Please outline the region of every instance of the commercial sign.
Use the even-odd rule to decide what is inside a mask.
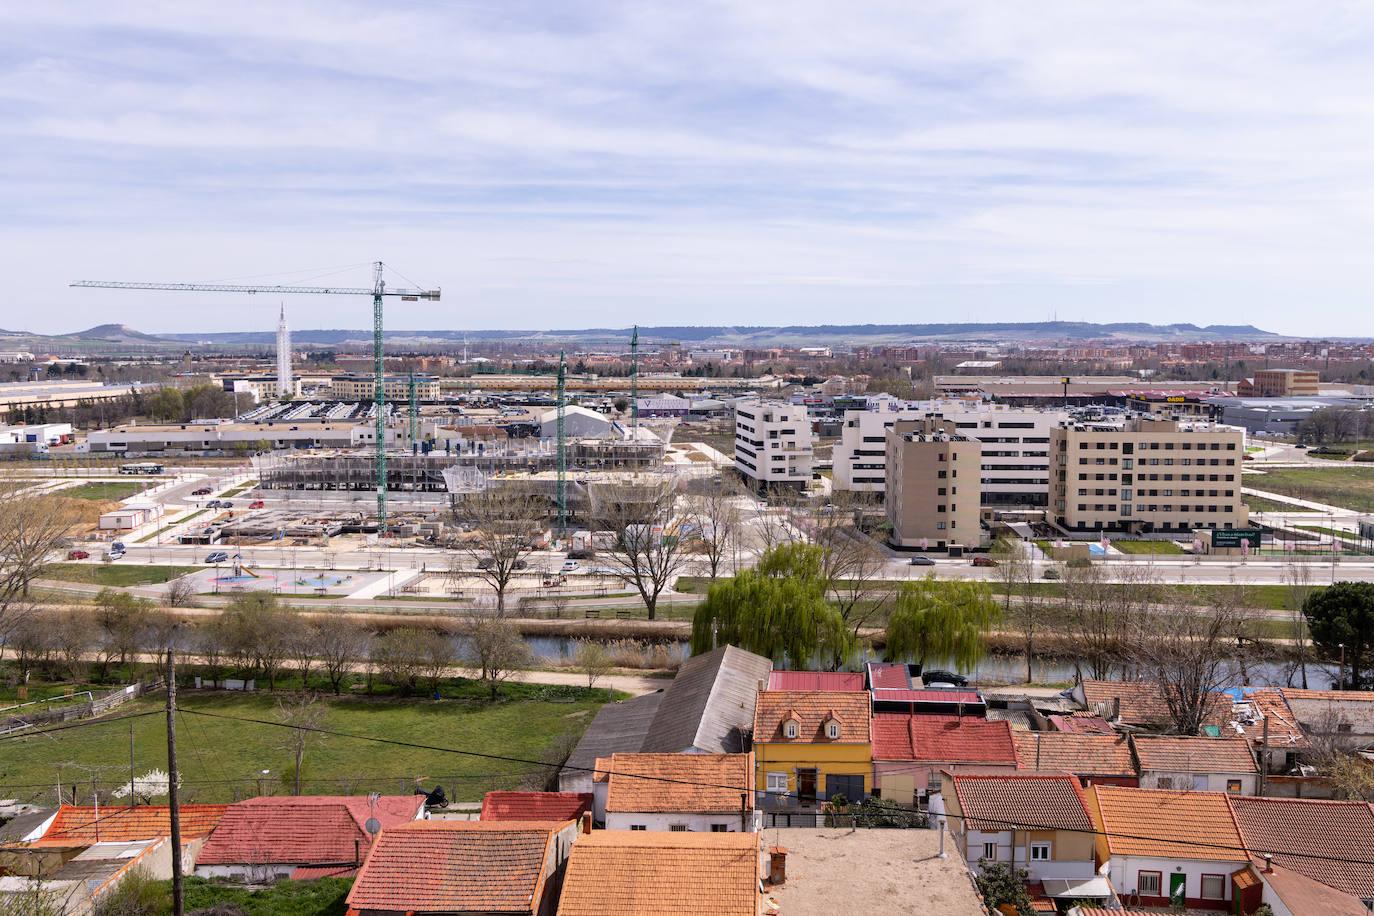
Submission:
[[[1251,548],[1259,548],[1262,543],[1260,529],[1213,529],[1212,534],[1212,548],[1237,548],[1247,543]]]
[[[1187,399],[1186,396],[1169,396],[1165,399],[1167,403],[1186,403]]]

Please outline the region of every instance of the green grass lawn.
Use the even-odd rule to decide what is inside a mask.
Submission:
[[[145,482],[95,481],[57,491],[60,496],[97,501],[118,501],[142,492],[151,485]]]
[[[222,498],[233,497],[252,489],[258,485],[258,481],[252,480],[244,483],[222,494]]]
[[[490,704],[481,683],[456,680],[443,685],[443,700],[348,697],[326,699],[322,728],[441,748],[458,749],[539,761],[556,746],[569,748],[600,706],[613,696],[610,691],[526,684],[505,685],[502,699]],[[265,691],[253,694],[187,690],[178,694],[178,758],[183,780],[182,802],[228,801],[256,793],[260,777],[265,791],[282,794],[291,761],[286,728],[194,715],[191,710],[276,722],[279,697]],[[547,771],[539,766],[334,736],[312,738],[307,748],[302,791],[315,794],[410,793],[418,777],[428,789],[440,783],[452,800],[478,800],[487,790],[515,787]],[[127,720],[109,720],[44,736],[7,740],[0,764],[0,797],[51,798],[54,780],[77,784],[86,803],[93,780],[100,785],[102,798],[115,786],[127,781],[130,725],[134,732],[135,768],[139,773],[166,766],[165,722],[159,714]],[[154,696],[121,707],[118,716],[160,710],[164,697]]]
[[[1249,474],[1244,476],[1244,486],[1342,507],[1359,512],[1374,512],[1374,468],[1361,468],[1353,467],[1288,468],[1274,469],[1262,474]]]
[[[1255,495],[1243,494],[1242,499],[1252,512],[1280,512],[1305,511],[1302,507]],[[1251,483],[1247,480],[1247,486]]]
[[[1152,555],[1172,555],[1184,553],[1183,549],[1176,543],[1172,541],[1154,540],[1112,540],[1111,545],[1124,553],[1129,554]]]
[[[128,564],[121,561],[106,564],[66,563],[53,564],[44,568],[42,578],[69,582],[90,583],[104,586],[123,587],[164,583],[196,571],[197,567]]]

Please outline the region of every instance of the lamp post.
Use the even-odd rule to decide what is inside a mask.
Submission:
[[[1344,669],[1345,649],[1344,642],[1338,644],[1340,652],[1340,659],[1338,671],[1338,676],[1337,689],[1343,690],[1345,686],[1344,679]]]

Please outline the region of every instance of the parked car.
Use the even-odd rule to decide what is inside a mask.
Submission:
[[[1044,570],[1041,577],[1048,580],[1057,580],[1061,579],[1061,574],[1058,569],[1050,567]]]
[[[224,551],[214,551],[207,555],[204,562],[208,564],[223,563],[228,561],[229,557],[228,553]]]
[[[518,559],[513,562],[512,567],[513,570],[522,570],[528,568],[528,562],[522,559]]]
[[[576,560],[589,559],[595,557],[595,551],[590,548],[573,549],[567,553],[567,558]]]
[[[955,673],[943,670],[934,670],[930,671],[923,671],[921,675],[922,681],[928,686],[938,683],[962,687],[967,686],[968,682],[967,678]]]
[[[492,568],[494,564],[494,559],[491,557],[481,557],[477,563],[477,568],[481,570],[488,570]]]
[[[219,499],[214,499],[206,502],[206,508],[215,509],[222,507],[222,503]]]
[[[220,500],[220,508],[228,509],[233,507],[233,502],[229,500]]]
[[[971,565],[978,567],[994,567],[998,566],[998,562],[992,558],[987,556],[977,556],[972,559]]]
[[[125,551],[121,549],[117,550],[112,546],[104,555],[106,560],[115,561],[121,559],[125,556]]]
[[[69,560],[83,560],[87,559],[91,556],[87,551],[79,549],[68,551],[67,558]]]
[[[580,564],[573,560],[565,560],[561,568],[561,572],[565,573],[574,572],[580,568]]]
[[[116,551],[120,553],[125,553],[127,549],[125,544],[120,541],[115,541],[111,543],[110,548],[112,551]]]
[[[197,496],[203,496],[210,495],[213,491],[211,487],[205,486],[193,490],[190,495]]]
[[[265,502],[262,500],[256,500],[251,502],[248,506],[249,509],[261,509],[265,507]]]
[[[922,556],[912,557],[910,561],[910,565],[915,566],[932,566],[936,565],[934,560],[928,557]]]

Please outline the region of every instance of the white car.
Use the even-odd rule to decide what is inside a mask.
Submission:
[[[578,562],[573,560],[566,560],[562,565],[561,572],[568,573],[577,571],[580,567]]]

